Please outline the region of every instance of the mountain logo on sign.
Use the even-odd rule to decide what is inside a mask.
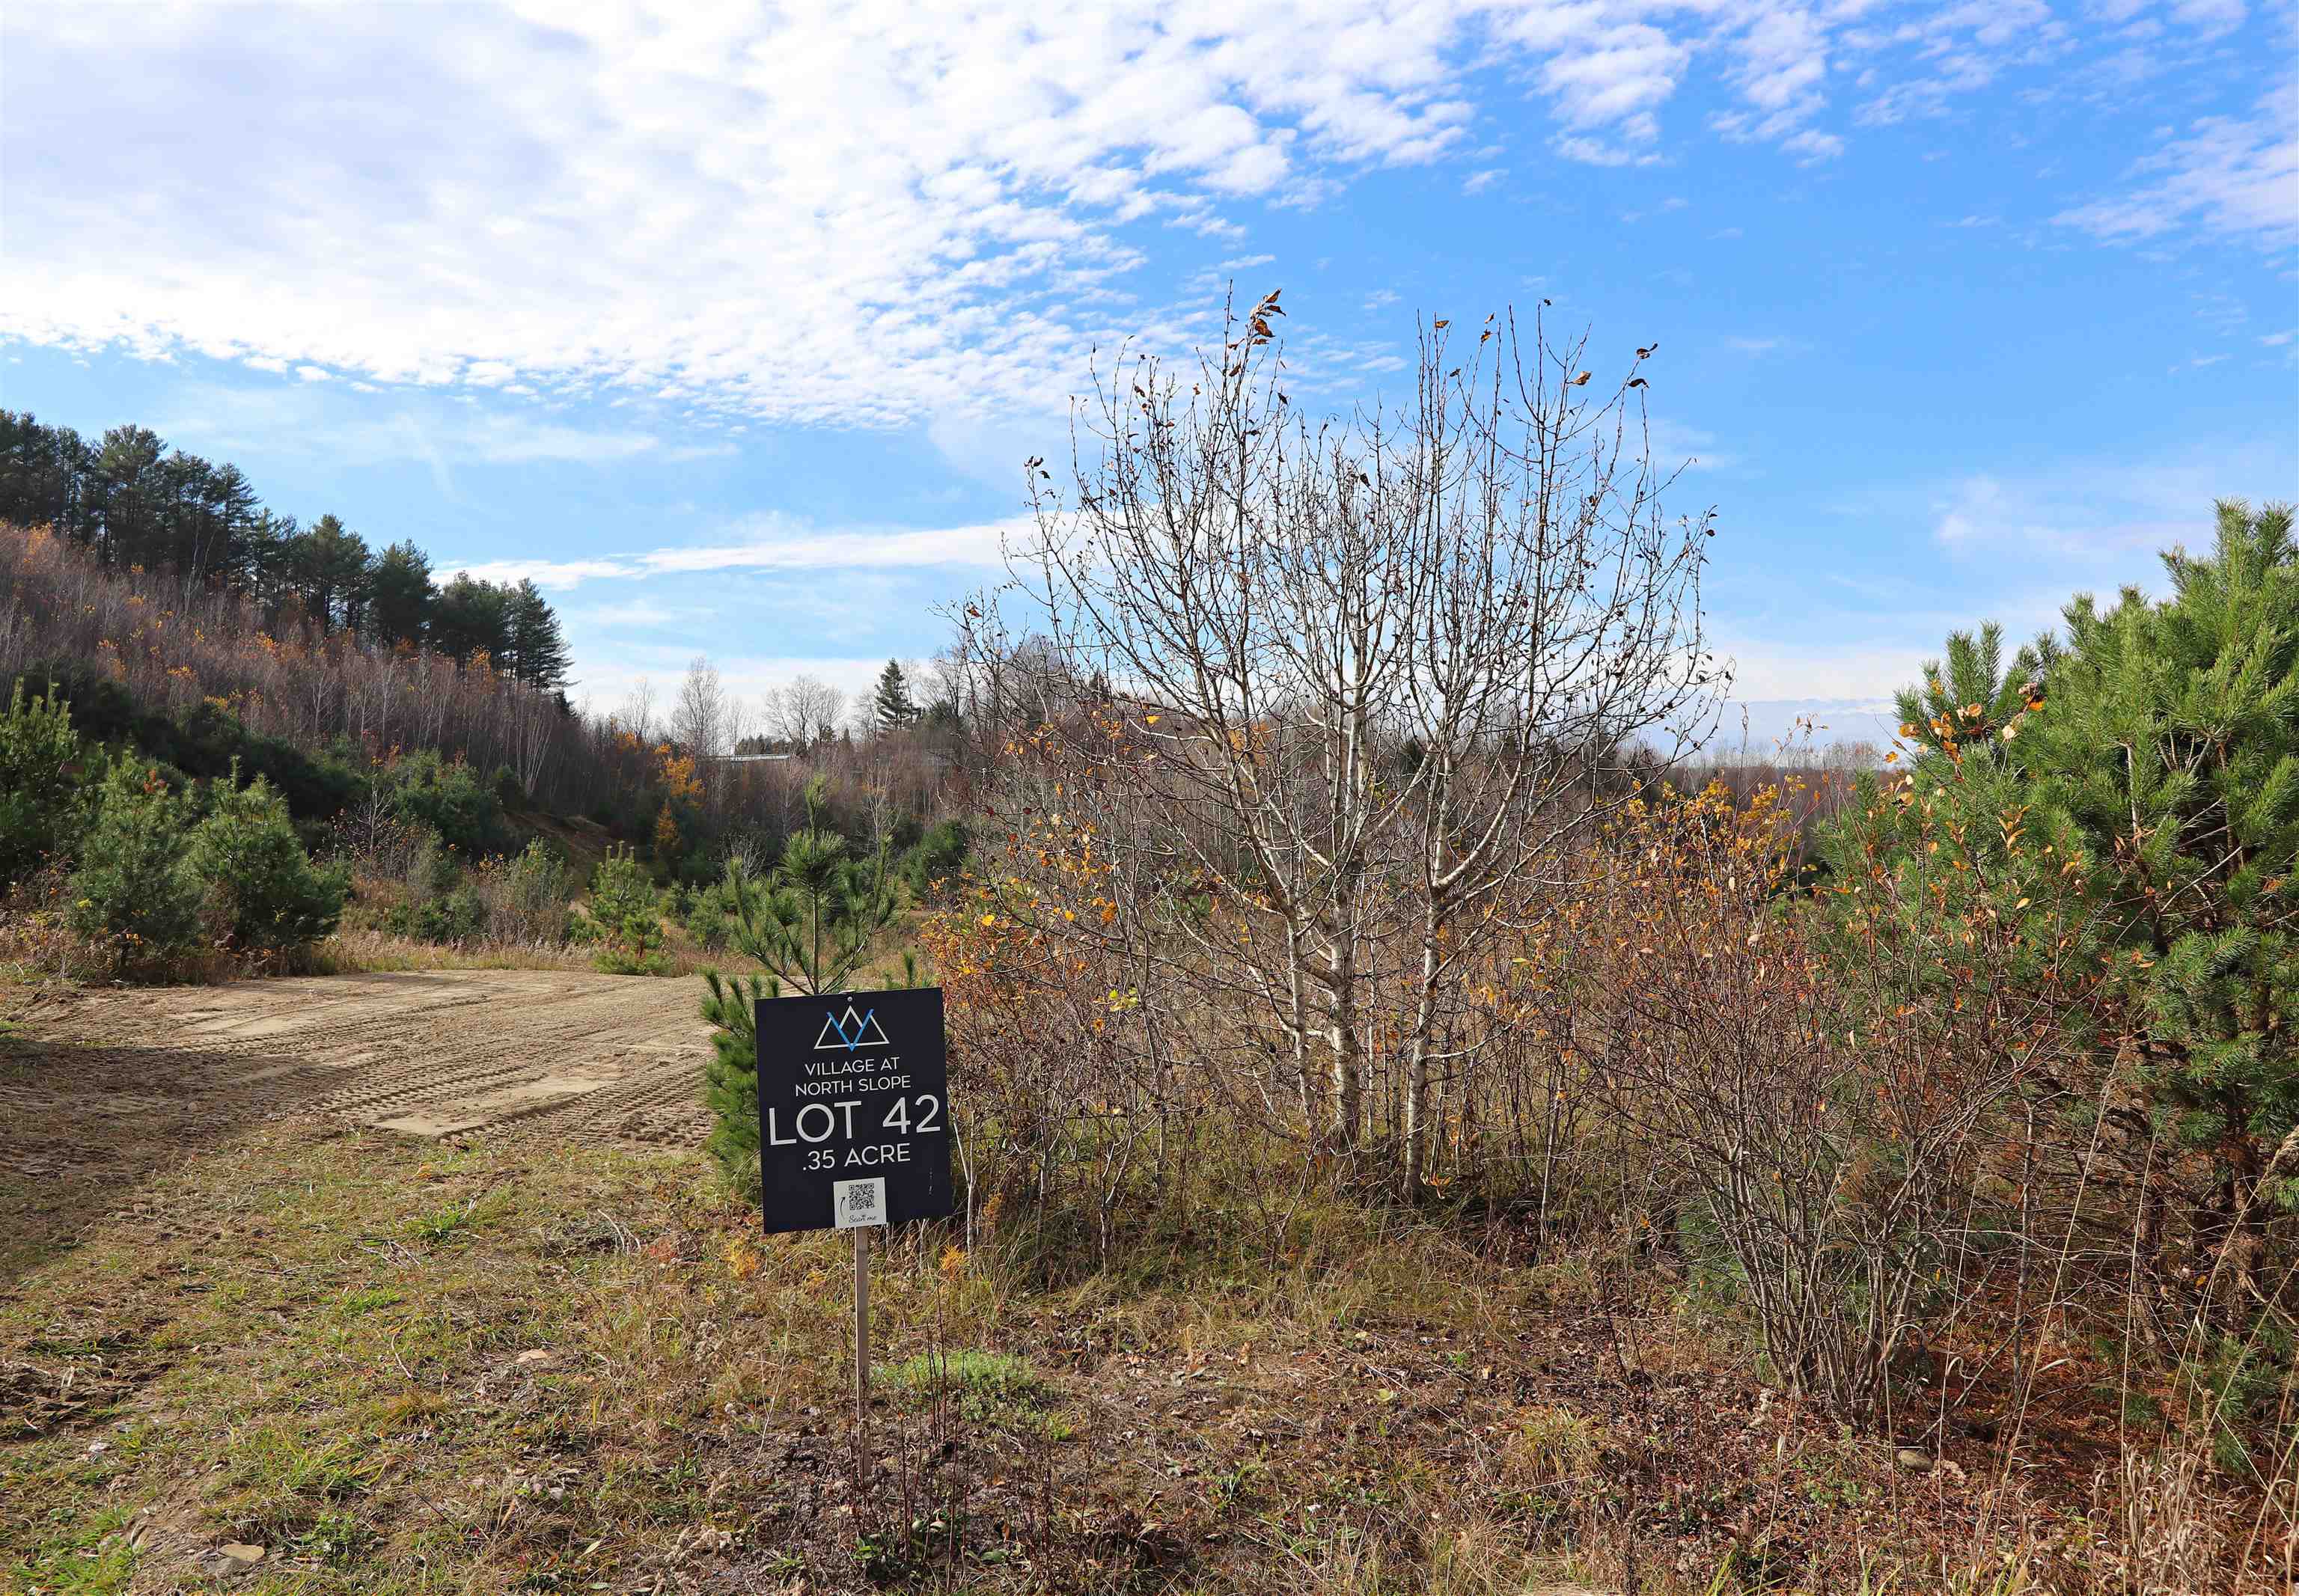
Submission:
[[[814,1050],[842,1050],[851,1052],[865,1047],[888,1046],[892,1044],[875,1017],[875,1009],[860,1013],[851,1002],[843,1013],[829,1013]]]

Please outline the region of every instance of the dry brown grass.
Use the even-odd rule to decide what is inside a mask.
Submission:
[[[336,973],[486,969],[579,971],[592,968],[591,950],[568,944],[525,943],[477,939],[457,943],[433,943],[369,927],[339,932],[320,944],[315,953],[315,973]]]
[[[1575,1579],[1603,1589],[1706,1592],[1729,1558],[1745,1580],[1793,1575],[1859,1590],[1860,1567],[1897,1572],[1892,1589],[2087,1590],[2108,1565],[2075,1560],[2070,1520],[2039,1491],[1996,1499],[2030,1533],[1975,1542],[1988,1468],[1910,1477],[1883,1448],[1766,1398],[1711,1355],[1656,1278],[1632,1290],[1599,1269],[1511,1267],[1439,1231],[1321,1199],[1293,1216],[1282,1251],[1208,1211],[1190,1253],[1146,1248],[1058,1289],[957,1253],[950,1232],[923,1228],[883,1242],[875,1262],[877,1471],[859,1523],[850,1508],[844,1238],[761,1239],[696,1158],[564,1149],[443,1147],[278,1121],[185,1151],[104,1215],[22,1264],[0,1294],[0,1586],[29,1592],[165,1590],[226,1542],[266,1548],[254,1589],[339,1591],[795,1588],[1073,1592],[1523,1592]],[[69,1067],[15,1047],[3,1068]],[[2028,1575],[1996,1584],[2007,1549]],[[2062,1529],[2038,1556],[2037,1526]]]
[[[1854,1432],[1758,1385],[1730,1323],[1704,1308],[1678,1266],[1608,1232],[1538,1248],[1514,1221],[1432,1206],[1408,1212],[1303,1180],[1283,1145],[1217,1136],[1179,1147],[1165,1203],[1126,1206],[1107,1249],[1075,1212],[1009,1208],[967,1256],[958,1227],[919,1228],[881,1243],[875,1272],[878,1361],[891,1370],[871,1419],[879,1468],[853,1514],[842,1238],[765,1239],[695,1158],[524,1144],[444,1147],[279,1119],[233,1128],[184,1113],[184,1141],[91,1186],[71,1221],[0,1252],[0,1590],[87,1592],[171,1589],[226,1541],[266,1548],[251,1588],[319,1592],[749,1588],[1332,1592],[1524,1592],[1562,1581],[1674,1595],[1801,1584],[1848,1591],[2065,1592],[2274,1588],[2273,1548],[2255,1547],[2248,1585],[2231,1572],[2227,1487],[2193,1464],[2119,1473],[2084,1411],[2045,1395],[2016,1454],[1953,1434],[1928,1472],[1897,1467],[1895,1436]],[[74,1064],[37,1015],[0,1033],[0,1215],[57,1198],[37,1129],[6,1112],[12,1084]],[[522,951],[443,949],[376,937],[360,958],[447,969]]]

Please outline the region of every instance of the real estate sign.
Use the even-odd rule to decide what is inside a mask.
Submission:
[[[942,994],[939,988],[759,1000],[756,1008],[756,1060],[765,1228],[770,1233],[883,1226],[948,1215],[953,1207]]]

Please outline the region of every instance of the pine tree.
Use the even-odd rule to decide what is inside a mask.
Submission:
[[[188,948],[198,937],[202,885],[187,856],[187,805],[152,770],[123,754],[102,779],[95,819],[79,843],[78,867],[66,886],[67,922],[83,939],[108,943],[118,963],[126,969],[164,958]]]
[[[714,1026],[715,1056],[706,1068],[708,1098],[717,1122],[707,1145],[732,1183],[755,1196],[759,1180],[754,1006],[763,997],[844,991],[901,904],[884,848],[866,860],[850,856],[844,838],[823,828],[820,810],[827,782],[818,775],[805,789],[807,826],[790,839],[776,868],[764,881],[751,875],[739,858],[730,860],[721,890],[731,922],[728,939],[735,949],[766,966],[767,975],[729,979],[708,969],[701,1015]],[[906,953],[900,987],[917,984],[916,959]]]
[[[518,680],[534,688],[557,689],[565,683],[570,661],[558,617],[532,580],[522,580],[509,600],[510,665]]]
[[[87,468],[85,442],[70,428],[51,428],[37,422],[33,413],[0,409],[0,519],[27,526],[52,525],[60,535],[82,543],[89,541],[80,514],[85,499]]]
[[[1938,750],[1952,744],[1988,748],[2000,755],[2011,747],[2001,739],[2002,728],[2040,702],[2045,674],[2060,652],[2056,637],[2047,632],[2020,649],[2006,667],[2002,657],[2002,627],[1988,621],[1975,633],[1953,632],[1947,639],[1945,661],[1925,661],[1923,685],[1901,689],[1895,701],[1903,734]]]
[[[10,886],[65,852],[83,823],[88,795],[83,768],[88,750],[71,725],[71,708],[50,682],[46,692],[28,695],[24,678],[14,680],[7,712],[0,716],[0,889]]]
[[[877,681],[874,696],[874,717],[876,726],[882,732],[907,727],[917,721],[919,712],[911,696],[906,674],[897,660],[890,658]]]
[[[236,579],[245,567],[254,529],[261,524],[261,508],[253,488],[238,467],[228,462],[216,469],[213,478],[213,492],[220,540],[202,568],[192,574],[203,577],[219,574]]]
[[[276,615],[289,596],[289,552],[299,532],[295,518],[262,511],[246,535],[241,555],[240,580],[257,601],[269,614]]]
[[[1900,870],[1921,866],[1925,826],[1958,841],[1963,868],[1933,871],[1933,899],[1943,914],[1972,906],[2019,929],[2017,956],[2082,997],[2068,1021],[2102,1070],[2123,1070],[2138,1110],[2116,1109],[2108,1129],[2137,1141],[2132,1158],[2166,1194],[2179,1193],[2197,1253],[2225,1262],[2242,1297],[2270,1215],[2299,1210],[2299,560],[2289,506],[2219,505],[2216,547],[2209,556],[2165,555],[2172,594],[2157,602],[2129,588],[2104,612],[2085,595],[2065,608],[2069,640],[2049,657],[2041,684],[1996,678],[1993,628],[1952,649],[1947,678],[1901,696],[1924,748],[1894,805],[1866,801],[1831,842],[1841,879],[1857,880],[1857,850],[1897,848]],[[1877,839],[1874,824],[1896,830],[1896,842]]]
[[[368,577],[370,556],[363,540],[347,529],[337,517],[326,514],[292,542],[286,554],[289,580],[311,618],[324,627],[356,629],[362,624],[369,600]]]
[[[272,954],[302,950],[331,933],[338,922],[350,885],[349,868],[341,863],[315,868],[299,840],[284,798],[260,775],[245,788],[238,787],[237,759],[228,778],[211,785],[209,815],[191,831],[187,857],[194,872],[208,886],[237,948]]]
[[[216,473],[205,459],[177,451],[162,460],[155,473],[159,490],[158,525],[152,549],[155,563],[196,580],[203,573],[223,539],[217,503]]]
[[[462,662],[483,652],[502,668],[512,649],[511,612],[514,590],[474,579],[460,573],[437,594],[432,608],[431,639],[434,647]]]
[[[2208,1236],[2264,1221],[2263,1203],[2299,1211],[2299,1158],[2262,1188],[2268,1163],[2299,1124],[2299,566],[2290,506],[2219,505],[2216,550],[2210,556],[2165,555],[2173,596],[2154,604],[2132,589],[2104,614],[2085,596],[2068,608],[2069,654],[2050,677],[2050,702],[2022,736],[2041,813],[2080,847],[2092,894],[2112,922],[2111,984],[2145,1031],[2144,1064],[2157,1123],[2176,1145],[2212,1153],[2221,1167],[2198,1227]]]
[[[150,565],[159,558],[156,537],[162,498],[158,469],[166,448],[161,439],[148,429],[130,426],[108,429],[95,457],[92,499],[100,530],[95,545],[106,563],[116,566]]]
[[[411,540],[391,545],[378,557],[368,578],[370,595],[369,623],[374,635],[386,643],[420,643],[426,638],[435,596],[429,559]]]

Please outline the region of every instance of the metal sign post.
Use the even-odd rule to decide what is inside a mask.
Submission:
[[[869,1368],[868,1235],[871,1228],[947,1215],[953,1211],[942,994],[938,988],[759,1000],[755,1021],[763,1222],[769,1235],[831,1228],[852,1230],[854,1254],[854,1377],[859,1495],[871,1471],[867,1423]]]

